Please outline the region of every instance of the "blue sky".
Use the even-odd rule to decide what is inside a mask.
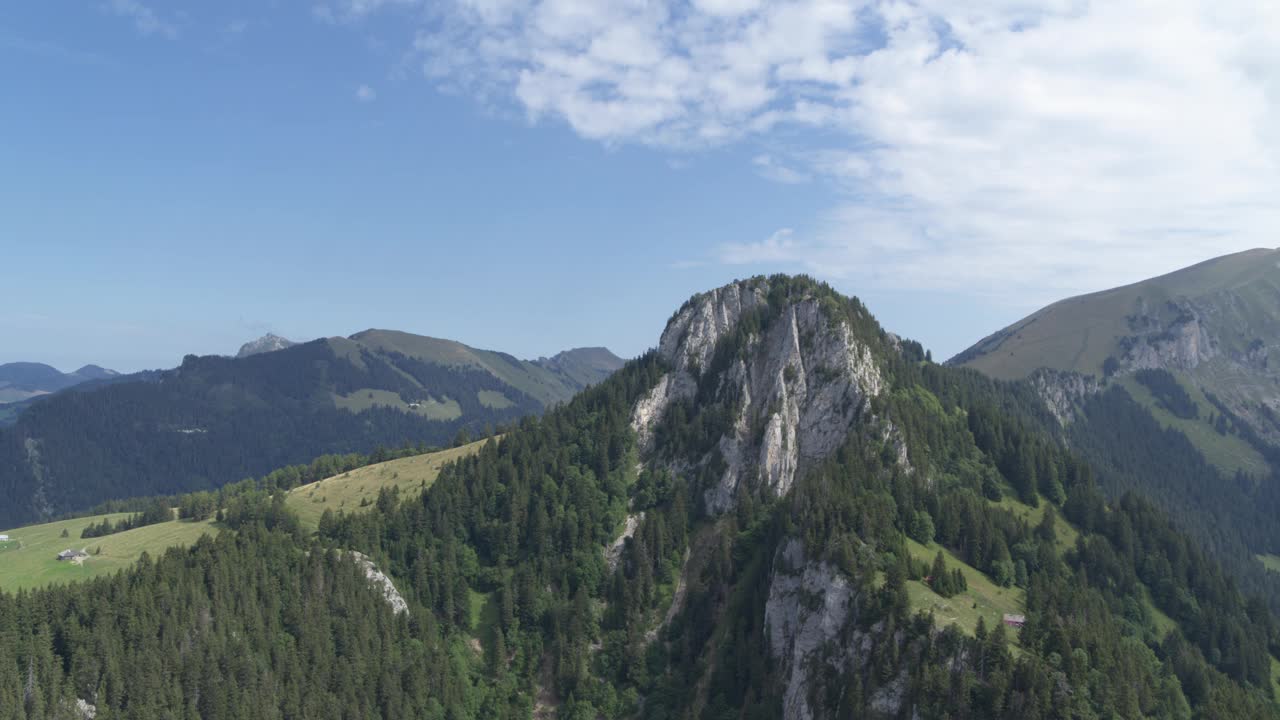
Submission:
[[[1140,43],[1129,30],[1142,5],[1094,10],[1073,2],[1033,12],[999,1],[956,14],[946,4],[728,0],[661,3],[492,0],[172,3],[108,0],[104,2],[9,4],[0,16],[0,362],[36,359],[68,370],[90,361],[126,371],[176,365],[184,353],[227,353],[267,330],[298,340],[386,326],[533,357],[573,346],[602,345],[631,356],[654,344],[670,313],[692,293],[760,272],[808,272],[864,299],[889,330],[917,338],[944,357],[1053,298],[1135,280],[1233,250],[1275,244],[1277,55],[1268,42],[1276,17],[1208,20],[1203,7],[1178,3]]]

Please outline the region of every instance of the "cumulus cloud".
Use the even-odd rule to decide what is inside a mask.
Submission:
[[[175,39],[179,33],[176,25],[164,20],[149,7],[136,0],[111,0],[107,6],[108,10],[116,15],[131,19],[136,30],[144,36],[157,35],[170,39]]]
[[[414,45],[429,76],[450,88],[514,102],[532,120],[565,122],[582,137],[611,144],[638,143],[680,152],[764,138],[772,148],[784,136],[792,149],[754,157],[755,171],[784,183],[813,178],[842,189],[846,199],[805,230],[719,248],[718,260],[734,264],[791,264],[818,272],[901,287],[986,288],[1032,301],[1129,280],[1233,250],[1276,244],[1280,213],[1280,32],[1280,4],[1199,0],[1048,0],[900,1],[772,0],[446,0],[436,6]]]
[[[376,91],[370,86],[366,84],[362,84],[355,90],[355,97],[359,102],[366,103],[372,102],[376,99],[377,95]]]

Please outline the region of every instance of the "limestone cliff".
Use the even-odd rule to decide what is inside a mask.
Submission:
[[[803,294],[772,305],[760,281],[741,281],[694,298],[668,323],[657,350],[671,368],[649,395],[638,404],[632,417],[644,459],[652,455],[654,430],[673,403],[691,400],[701,391],[703,400],[727,403],[732,422],[716,446],[725,468],[713,485],[703,489],[707,510],[715,515],[731,508],[741,485],[750,490],[766,489],[777,497],[786,494],[800,471],[833,452],[844,440],[857,419],[869,416],[869,400],[881,392],[885,383],[869,344],[858,338],[846,318],[833,317],[816,296]],[[752,331],[743,333],[741,325],[746,317],[752,317]],[[704,457],[676,459],[691,464],[709,461]]]
[[[670,319],[657,350],[669,370],[635,407],[631,421],[639,439],[641,463],[662,466],[691,483],[696,476],[706,512],[713,517],[729,514],[745,491],[772,498],[786,495],[804,472],[837,451],[857,427],[865,429],[895,451],[898,465],[910,471],[905,440],[893,424],[872,414],[873,399],[888,390],[883,358],[902,351],[900,341],[883,333],[855,300],[846,307],[833,302],[814,286],[790,286],[785,294],[768,281],[759,279],[737,282],[694,298]],[[783,685],[783,717],[787,720],[807,720],[824,716],[810,701],[827,677],[860,667],[873,636],[856,630],[858,600],[852,578],[819,557],[821,548],[806,548],[800,538],[783,538],[775,553],[764,618],[770,649]],[[711,445],[682,455],[667,448],[673,415],[703,417],[710,414],[721,423]],[[899,702],[891,691],[877,700],[889,714],[896,713]],[[687,562],[677,586],[696,581],[700,573]]]

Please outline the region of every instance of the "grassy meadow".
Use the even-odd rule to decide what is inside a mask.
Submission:
[[[1022,614],[1025,602],[1025,590],[1015,587],[1004,588],[996,585],[987,575],[964,563],[949,551],[932,542],[928,547],[908,538],[907,549],[915,561],[931,563],[940,548],[948,568],[959,568],[964,575],[969,589],[950,598],[943,598],[921,581],[908,581],[907,588],[912,607],[930,612],[940,627],[955,623],[965,634],[974,635],[979,617],[984,619],[988,629],[993,629],[1001,623],[1004,614]]]
[[[221,529],[210,520],[196,522],[176,520],[96,538],[82,539],[79,534],[87,526],[109,519],[113,521],[128,517],[130,512],[79,518],[0,531],[10,536],[10,541],[0,544],[0,591],[14,591],[111,574],[136,562],[144,551],[156,556],[169,547],[191,545],[203,534],[217,534]],[[56,560],[56,554],[67,549],[84,550],[90,554],[80,564]]]
[[[114,522],[127,517],[133,513],[116,513],[84,517],[0,531],[11,539],[0,543],[0,591],[16,591],[110,574],[133,565],[144,551],[156,557],[170,547],[184,547],[192,544],[204,534],[216,534],[223,529],[211,519],[198,522],[175,520],[96,538],[81,539],[80,534],[88,526],[107,520]],[[478,451],[484,441],[478,441],[462,447],[395,460],[362,468],[295,489],[288,494],[287,503],[308,529],[315,529],[324,508],[354,512],[371,507],[380,489],[387,486],[398,486],[405,497],[413,496],[433,483],[444,464]],[[79,563],[56,560],[57,553],[68,549],[85,551],[90,555]]]
[[[299,517],[304,527],[315,529],[324,510],[355,512],[370,508],[382,487],[399,487],[402,497],[415,497],[432,484],[445,464],[479,451],[485,441],[478,441],[456,448],[393,460],[360,468],[329,478],[295,488],[288,493],[287,504]]]

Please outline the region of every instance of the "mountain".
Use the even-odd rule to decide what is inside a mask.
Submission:
[[[447,466],[416,495],[385,488],[363,512],[322,513],[312,535],[289,512],[285,493],[299,478],[286,471],[203,498],[195,523],[217,510],[221,535],[146,561],[118,576],[0,598],[0,627],[22,626],[23,633],[0,633],[0,704],[40,718],[87,707],[109,716],[517,718],[875,720],[906,718],[1278,718],[1271,675],[1280,633],[1264,603],[1246,598],[1194,542],[1139,496],[1108,500],[1097,490],[1092,465],[1066,446],[1063,430],[1031,382],[996,382],[971,371],[933,365],[920,345],[885,332],[861,303],[806,278],[747,279],[694,297],[673,316],[656,349],[629,363],[608,379]],[[302,492],[323,504],[326,480]]]
[[[511,422],[568,400],[590,382],[598,382],[621,362],[606,350],[568,351],[555,363],[523,361],[503,353],[472,348],[457,342],[382,330],[369,330],[347,338],[333,337],[240,358],[188,356],[178,368],[86,384],[83,391],[58,393],[31,404],[7,427],[0,427],[0,527],[87,508],[109,499],[207,489],[329,453],[372,452],[377,446],[444,445],[460,433]]]
[[[539,358],[535,363],[557,375],[564,377],[569,382],[581,386],[596,385],[625,365],[625,361],[604,347],[589,347],[577,348],[561,352],[550,358]]]
[[[1280,250],[1256,249],[1213,259],[1166,275],[1119,288],[1061,300],[989,336],[952,359],[950,363],[971,367],[997,378],[1025,378],[1040,367],[1104,377],[1126,377],[1145,369],[1167,370],[1189,389],[1209,393],[1204,415],[1207,421],[1220,404],[1265,438],[1280,441],[1280,362],[1272,367],[1268,356],[1280,350]]]
[[[505,353],[471,348],[459,342],[388,330],[371,329],[351,336],[345,341],[339,338],[329,339],[338,354],[353,352],[351,343],[383,354],[400,355],[433,364],[479,371],[494,376],[518,391],[547,406],[567,400],[588,384],[597,383],[622,364],[621,360],[604,348],[579,349],[562,352],[550,360],[524,361]],[[506,402],[495,397],[495,402]]]
[[[1270,354],[1280,349],[1280,250],[1258,249],[1220,257],[1143,282],[1057,302],[989,336],[948,362],[1004,380],[1029,379],[1062,422],[1068,441],[1098,469],[1101,486],[1115,498],[1129,491],[1142,492],[1170,514],[1247,587],[1270,598],[1273,607],[1280,607],[1280,576],[1264,564],[1280,553],[1280,364],[1271,365]]]
[[[242,358],[257,354],[281,350],[298,344],[272,333],[268,333],[259,338],[242,345],[236,356],[238,358]]]
[[[63,373],[52,367],[41,363],[17,362],[0,365],[0,404],[20,402],[35,397],[55,392],[87,381],[106,379],[119,375],[114,371],[94,365],[87,365],[71,373]]]

